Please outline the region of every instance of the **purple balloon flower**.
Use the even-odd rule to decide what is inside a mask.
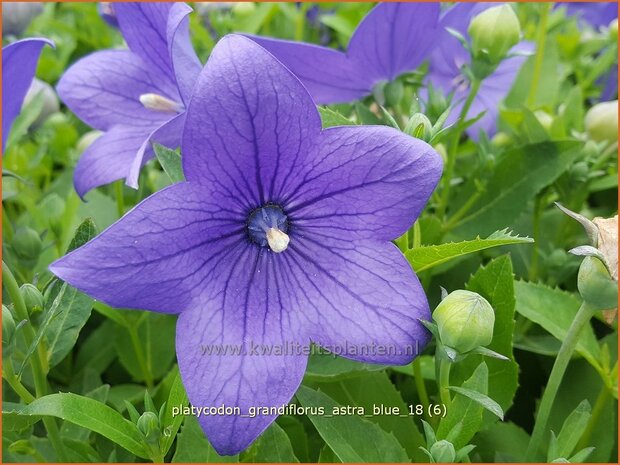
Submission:
[[[577,16],[581,22],[589,23],[593,28],[598,28],[609,25],[609,23],[618,17],[618,2],[558,2],[557,7],[564,6],[566,9],[566,14],[570,16]]]
[[[455,123],[462,109],[470,89],[470,84],[461,69],[471,63],[471,55],[455,37],[448,32],[447,28],[454,29],[468,39],[467,29],[472,18],[486,9],[497,4],[489,3],[458,3],[453,6],[442,15],[440,22],[442,32],[437,39],[436,46],[430,56],[429,70],[426,81],[434,87],[442,90],[446,95],[452,93],[453,108],[447,122],[449,124]],[[467,118],[473,118],[481,113],[486,112],[482,118],[468,128],[467,132],[470,137],[476,138],[481,128],[489,134],[494,134],[500,105],[510,90],[518,73],[526,58],[525,56],[513,56],[502,61],[495,71],[482,82],[480,89],[467,114]],[[527,42],[523,42],[512,48],[511,53],[532,51],[532,45]]]
[[[175,184],[152,195],[88,244],[53,263],[50,268],[60,278],[110,305],[178,314],[176,350],[180,370],[190,401],[195,407],[239,407],[234,415],[202,416],[199,421],[216,450],[222,454],[235,454],[247,447],[278,415],[273,410],[249,417],[250,407],[278,407],[289,402],[303,378],[310,341],[359,361],[401,365],[410,362],[430,337],[418,320],[430,318],[428,304],[422,288],[409,264],[391,241],[405,232],[419,215],[441,175],[442,160],[428,144],[387,127],[346,126],[321,130],[321,121],[313,100],[298,79],[270,54],[246,37],[231,35],[218,42],[196,84],[181,144],[185,182]]]
[[[414,70],[426,59],[438,32],[438,24],[440,9],[439,3],[410,3],[382,3],[373,8],[357,27],[349,43],[347,53],[311,44],[253,36],[249,36],[265,48],[289,68],[304,84],[316,102],[320,104],[328,104],[350,102],[370,94],[377,82],[393,80],[403,73]]]
[[[150,140],[154,140],[170,147],[178,147],[183,126],[185,109],[201,66],[190,42],[187,15],[193,10],[183,3],[114,3],[114,11],[129,50],[108,50],[96,52],[80,60],[65,73],[58,84],[58,94],[71,110],[92,127],[106,132],[84,152],[75,169],[74,180],[76,190],[81,197],[92,188],[124,178],[129,186],[136,187],[141,166],[153,156]]]
[[[35,74],[37,65],[42,48],[46,45],[55,46],[52,41],[42,38],[30,38],[17,41],[2,48],[2,151],[4,153],[7,138],[14,120],[20,112],[26,94],[31,84]]]

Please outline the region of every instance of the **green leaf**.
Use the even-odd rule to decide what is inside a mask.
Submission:
[[[461,428],[459,434],[452,441],[456,449],[463,447],[468,444],[471,439],[479,429],[482,423],[482,419],[483,407],[477,402],[464,395],[459,393],[455,397],[447,412],[446,416],[442,418],[436,433],[438,440],[445,439],[456,426],[461,422]],[[488,391],[488,367],[483,361],[476,369],[470,378],[464,382],[463,387],[486,395]]]
[[[516,305],[517,312],[539,325],[559,340],[564,340],[571,324],[581,304],[581,300],[573,294],[557,289],[550,288],[540,284],[517,281],[515,283]],[[592,329],[589,325],[582,330],[575,350],[596,368],[599,366],[600,348]]]
[[[450,386],[449,389],[457,393],[465,396],[477,403],[487,410],[492,413],[503,421],[504,413],[500,405],[487,395],[481,393],[474,390],[461,387],[454,386]]]
[[[355,361],[331,354],[323,353],[312,353],[309,358],[305,376],[309,379],[315,381],[333,381],[336,379],[340,379],[357,376],[366,372],[383,370],[386,366],[375,364],[369,364]]]
[[[274,422],[268,428],[244,454],[244,462],[265,463],[299,463],[298,459],[295,455],[289,438],[286,433],[278,424]]]
[[[424,438],[415,423],[413,416],[407,416],[409,407],[404,401],[400,393],[384,370],[379,372],[369,372],[353,378],[342,379],[328,383],[323,383],[319,386],[323,392],[342,405],[361,406],[368,412],[373,413],[373,407],[381,405],[391,409],[398,408],[399,414],[370,415],[367,419],[380,426],[383,430],[393,434],[407,452],[410,459],[417,461],[423,460],[426,456],[418,449],[425,444]],[[409,373],[412,374],[412,369],[409,365]]]
[[[525,462],[524,455],[530,440],[529,435],[522,429],[513,423],[507,422],[498,422],[491,428],[478,432],[474,438],[474,442],[477,446],[476,450],[481,456],[483,463],[488,463]]]
[[[162,421],[162,426],[166,432],[162,446],[162,451],[164,455],[168,452],[173,443],[184,417],[182,415],[172,416],[172,409],[177,406],[184,407],[188,405],[188,398],[180,375],[178,369],[166,403],[166,407]]]
[[[393,435],[383,430],[376,424],[356,415],[332,415],[334,409],[341,406],[325,394],[302,385],[297,392],[296,396],[302,406],[317,409],[324,408],[324,415],[309,415],[309,419],[314,425],[321,436],[342,462],[396,462],[400,463],[409,462],[406,452]]]
[[[323,129],[336,126],[352,125],[356,124],[344,116],[328,107],[324,107],[320,106],[318,109],[321,116],[322,124]]]
[[[20,431],[25,429],[34,424],[42,418],[39,416],[24,416],[20,414],[21,410],[26,406],[23,404],[8,402],[2,402],[2,427],[5,435],[7,431]]]
[[[152,142],[153,149],[158,160],[164,171],[173,183],[181,182],[185,180],[184,174],[183,172],[180,154],[156,142]]]
[[[416,272],[420,272],[442,264],[456,258],[490,248],[495,247],[513,244],[532,243],[533,239],[526,237],[519,237],[507,229],[497,231],[485,239],[478,237],[476,239],[459,242],[455,242],[436,245],[421,246],[407,251],[405,255],[408,260]]]
[[[90,316],[92,308],[93,299],[79,291],[63,281],[56,279],[52,284],[50,290],[47,294],[47,303],[44,312],[43,321],[38,330],[33,344],[29,347],[19,372],[22,372],[28,361],[43,339],[45,339],[47,356],[49,366],[53,367],[62,361],[71,350],[75,344],[82,328]],[[84,244],[96,236],[96,227],[92,219],[88,218],[79,225],[73,238],[66,252],[68,253]]]
[[[149,458],[149,454],[143,443],[143,438],[136,426],[110,407],[95,400],[72,393],[59,393],[42,397],[37,399],[27,406],[23,407],[18,413],[24,416],[53,416],[86,428],[102,435],[137,456],[144,458]]]
[[[589,402],[584,399],[566,419],[557,438],[557,446],[556,455],[552,457],[548,457],[548,462],[559,458],[564,458],[569,459],[583,433],[584,433],[591,415],[591,408]]]
[[[471,213],[460,220],[452,231],[461,238],[477,234],[488,234],[502,227],[513,224],[516,218],[527,208],[528,202],[545,187],[553,183],[561,174],[567,170],[581,153],[582,142],[567,141],[563,142],[546,142],[528,145],[510,150],[504,153],[487,185],[484,193],[471,209]]]
[[[178,437],[175,453],[172,459],[172,463],[238,463],[239,459],[238,455],[232,456],[220,456],[213,448],[205,436],[196,417],[192,415],[186,417]]]

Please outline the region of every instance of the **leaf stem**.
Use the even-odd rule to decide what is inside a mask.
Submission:
[[[13,303],[16,315],[19,320],[26,320],[26,324],[23,326],[22,331],[27,347],[34,343],[36,336],[35,332],[31,324],[27,310],[17,282],[6,263],[2,261],[2,282],[6,289]],[[45,366],[42,358],[45,354],[43,347],[39,345],[38,350],[34,352],[32,361],[30,363],[35,386],[35,393],[38,398],[47,394],[47,382],[44,368]],[[66,453],[58,429],[56,422],[53,418],[43,417],[43,422],[48,433],[49,438],[57,454],[58,462],[66,462]]]
[[[532,282],[536,282],[538,278],[539,252],[540,226],[542,211],[542,200],[543,194],[541,193],[536,196],[535,200],[533,216],[533,237],[534,241],[533,244],[529,275],[529,280]]]
[[[144,353],[137,331],[136,326],[131,325],[127,325],[127,329],[129,333],[131,341],[135,351],[138,362],[141,368],[144,379],[148,389],[151,390],[154,386],[153,381],[153,377],[150,370],[148,365],[147,365]]]
[[[117,211],[119,218],[123,216],[125,210],[124,201],[124,197],[123,188],[124,180],[120,180],[115,183],[115,194],[117,207]]]
[[[451,362],[446,358],[442,357],[440,362],[439,375],[439,390],[441,402],[448,408],[450,407],[451,403],[451,398],[449,388],[449,378],[451,366]]]
[[[451,183],[454,173],[456,163],[457,153],[459,142],[463,132],[461,128],[464,121],[474,100],[477,95],[482,82],[478,79],[474,79],[471,83],[469,94],[461,111],[458,119],[456,123],[457,129],[452,139],[450,148],[447,155],[446,169],[444,176],[444,185],[437,212],[439,217],[444,218],[449,200],[451,187]]]
[[[17,375],[14,372],[12,361],[9,359],[4,361],[3,365],[2,376],[19,397],[23,401],[28,404],[35,400],[35,398],[25,386],[21,382]]]
[[[565,372],[578,342],[581,331],[587,325],[594,314],[595,309],[583,302],[573,320],[559,351],[555,361],[546,387],[543,394],[536,418],[535,424],[527,451],[526,456],[526,461],[530,462],[535,461],[544,436],[547,432],[547,425],[554,401],[558,391]]]

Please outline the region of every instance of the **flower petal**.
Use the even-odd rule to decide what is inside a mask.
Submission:
[[[189,106],[182,142],[183,166],[187,180],[214,185],[220,184],[235,192],[249,209],[271,202],[278,202],[280,195],[298,176],[299,160],[305,157],[320,131],[321,121],[313,101],[301,83],[286,68],[264,49],[248,38],[237,35],[231,35],[222,39],[214,49],[195,86],[195,91]]]
[[[307,162],[309,166],[304,171],[304,176],[299,178],[297,187],[285,193],[284,208],[293,226],[306,235],[318,230],[330,231],[332,235],[352,240],[361,238],[392,240],[404,233],[413,223],[422,210],[434,189],[441,175],[442,163],[440,156],[426,143],[388,127],[362,127],[349,126],[329,128],[323,132]]]
[[[184,3],[174,3],[170,10],[167,26],[167,41],[173,69],[176,81],[178,85],[180,94],[186,106],[189,102],[194,84],[202,68],[201,64],[196,54],[190,39],[189,30],[189,20],[188,15],[194,10]]]
[[[112,182],[127,177],[132,163],[138,151],[148,138],[148,129],[122,126],[116,126],[95,140],[82,154],[74,171],[74,186],[79,196],[83,198],[86,193],[92,189]]]
[[[336,239],[319,233],[291,239],[288,251],[283,255],[290,268],[286,284],[297,295],[302,314],[307,320],[306,325],[312,329],[311,336],[313,341],[334,352],[356,360],[378,363],[401,364],[409,363],[423,348],[430,336],[418,320],[430,320],[430,312],[424,292],[417,278],[404,257],[392,243],[373,241],[351,241],[346,238]]]
[[[428,57],[428,53],[435,42],[439,29],[438,25],[440,9],[439,3],[413,3],[389,2],[379,4],[369,12],[356,29],[350,41],[347,56],[358,64],[358,69],[371,78],[375,82],[379,80],[392,80],[404,72],[414,70]]]
[[[139,308],[166,313],[178,313],[194,303],[202,293],[203,281],[211,269],[211,262],[241,241],[246,241],[244,219],[224,208],[227,200],[218,197],[201,186],[188,183],[179,183],[159,191],[139,204],[122,218],[90,242],[53,263],[49,269],[59,277],[86,293],[115,307]]]
[[[159,2],[120,2],[114,5],[120,29],[130,50],[155,69],[157,73],[171,83],[176,82],[168,45],[168,36],[169,14],[173,3]]]
[[[127,177],[126,184],[134,189],[138,189],[138,180],[141,168],[149,160],[153,157],[152,141],[170,148],[175,149],[179,146],[185,120],[185,112],[177,115],[157,128],[149,134],[135,153],[128,172]]]
[[[145,109],[139,99],[141,94],[156,93],[173,99],[177,90],[164,80],[139,57],[130,51],[122,50],[108,50],[93,53],[78,61],[66,71],[58,83],[57,90],[62,100],[78,117],[93,127],[105,131],[115,125],[124,125],[136,127],[154,127],[169,119],[170,115]]]
[[[307,360],[308,337],[302,337],[297,316],[289,304],[290,299],[278,285],[286,274],[282,257],[251,244],[240,244],[213,266],[214,272],[205,284],[206,288],[202,306],[181,313],[177,325],[177,353],[180,372],[191,404],[196,407],[240,407],[239,415],[211,415],[198,418],[213,447],[221,454],[232,455],[243,450],[277,418],[275,413],[250,418],[250,407],[279,407],[288,404],[302,380]]]
[[[357,100],[370,93],[375,79],[349,59],[345,53],[332,49],[312,44],[249,35],[249,37],[270,52],[300,79],[317,104],[345,103]]]
[[[21,110],[24,98],[34,77],[39,57],[43,47],[47,45],[54,46],[52,41],[41,38],[31,38],[18,41],[3,47],[2,53],[2,153],[4,153],[6,142],[13,122]]]

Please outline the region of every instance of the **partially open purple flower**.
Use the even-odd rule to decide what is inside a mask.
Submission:
[[[220,40],[198,80],[189,107],[181,147],[186,180],[153,194],[91,242],[53,263],[50,269],[62,279],[110,305],[180,314],[177,326],[177,354],[180,371],[191,402],[196,407],[238,406],[240,414],[200,417],[201,425],[219,454],[234,454],[246,448],[277,416],[274,411],[249,417],[250,407],[277,407],[288,403],[302,380],[311,341],[356,360],[394,364],[408,364],[429,338],[419,319],[429,319],[428,304],[420,283],[404,257],[390,241],[404,233],[420,213],[441,176],[441,157],[427,144],[388,127],[345,126],[322,130],[319,114],[304,86],[277,60],[250,39],[233,35]]]
[[[7,138],[14,120],[20,112],[26,94],[31,84],[35,74],[37,65],[42,48],[46,45],[54,46],[52,41],[42,38],[30,38],[17,41],[2,48],[2,153],[4,153]]]
[[[463,68],[471,63],[471,55],[455,37],[448,32],[447,28],[457,31],[467,39],[467,30],[471,19],[484,10],[494,5],[493,3],[457,3],[445,12],[440,19],[441,33],[438,37],[436,46],[430,56],[429,71],[426,81],[447,94],[453,93],[452,101],[454,105],[447,123],[454,123],[460,114],[470,89],[470,83],[462,72]],[[521,55],[504,59],[493,73],[483,80],[479,91],[467,115],[468,120],[486,111],[485,115],[467,130],[468,134],[475,139],[481,129],[492,135],[495,131],[500,104],[508,94],[526,57]],[[532,45],[526,42],[522,42],[512,49],[511,53],[518,52],[528,52],[532,50]]]
[[[187,15],[193,10],[183,3],[121,3],[114,3],[114,11],[129,50],[108,50],[96,52],[80,60],[65,73],[58,84],[58,94],[71,110],[92,127],[105,132],[83,153],[74,173],[75,188],[80,196],[96,187],[125,177],[128,185],[136,187],[141,166],[152,157],[151,139],[174,148],[179,145],[183,124],[185,108],[201,66],[190,42]]]
[[[426,59],[437,35],[440,7],[439,3],[413,3],[382,3],[372,9],[357,27],[351,39],[346,53],[332,49],[311,44],[253,36],[250,37],[264,47],[289,68],[304,84],[316,102],[322,104],[349,102],[370,94],[376,84],[382,81],[392,81],[402,73],[414,70]]]

